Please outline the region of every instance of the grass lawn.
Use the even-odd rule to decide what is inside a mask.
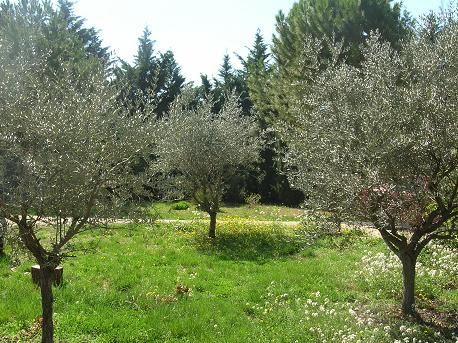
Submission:
[[[240,220],[245,219],[261,221],[300,221],[304,210],[282,206],[268,205],[225,205],[223,205],[218,215],[218,220]],[[208,214],[197,209],[196,205],[189,202],[190,207],[188,209],[178,210],[174,209],[175,205],[182,202],[159,202],[152,205],[151,210],[152,213],[157,215],[160,219],[183,220],[191,220],[206,219],[208,218]]]
[[[457,253],[438,248],[424,255],[418,283],[419,306],[437,327],[421,325],[400,318],[398,308],[401,296],[399,266],[393,261],[380,240],[349,233],[312,242],[305,233],[286,226],[227,221],[217,226],[217,239],[213,242],[206,238],[207,223],[162,223],[155,226],[125,226],[99,234],[87,233],[80,236],[73,246],[78,257],[64,262],[65,286],[55,289],[55,312],[56,334],[60,342],[393,342],[456,342],[452,337],[458,305],[458,280],[456,272]],[[0,260],[0,342],[39,341],[35,318],[40,314],[39,291],[31,284],[29,268],[33,262],[25,258],[20,266],[11,270],[7,259]],[[437,256],[443,261],[436,264]]]

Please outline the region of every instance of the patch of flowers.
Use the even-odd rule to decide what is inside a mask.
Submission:
[[[458,277],[458,249],[449,247],[442,245],[435,244],[428,248],[424,253],[424,258],[425,262],[419,264],[418,273],[419,276],[424,275],[428,275],[432,277],[443,277],[450,278],[454,279]]]
[[[354,317],[360,311],[353,308],[357,304],[343,303],[336,303],[325,297],[318,291],[310,294],[309,297],[296,297],[288,293],[277,292],[278,285],[273,281],[267,288],[259,304],[245,304],[250,307],[250,312],[262,320],[263,317],[268,316],[288,315],[291,310],[301,315],[293,317],[298,320],[297,325],[302,326],[304,331],[304,336],[311,341],[321,342],[325,343],[338,342],[347,343],[380,342],[380,338],[382,333],[378,328],[373,332],[367,329],[368,323],[374,324],[376,322],[370,317]],[[337,323],[342,325],[335,325]]]
[[[458,280],[458,250],[442,245],[435,244],[428,247],[422,252],[417,263],[416,275],[423,284],[434,286],[445,284]],[[390,251],[376,253],[376,254],[365,251],[365,254],[357,264],[356,276],[371,285],[379,284],[381,281],[386,285],[392,285],[391,292],[398,292],[401,281],[401,265],[400,261],[396,255]]]
[[[281,291],[278,283],[273,282],[265,289],[265,294],[261,297],[260,302],[255,304],[247,303],[247,313],[251,314],[253,320],[263,320],[267,317],[273,317],[277,316],[287,317],[289,322],[296,321],[293,325],[302,327],[303,336],[300,341],[309,341],[327,343],[335,342],[350,343],[373,343],[377,342],[414,343],[433,343],[437,342],[458,343],[458,338],[457,334],[447,338],[438,331],[433,329],[398,320],[388,322],[377,312],[372,310],[360,301],[340,303],[331,301],[328,297],[322,295],[320,291],[310,293],[308,297],[297,297],[290,293]],[[384,260],[378,254],[376,261]]]

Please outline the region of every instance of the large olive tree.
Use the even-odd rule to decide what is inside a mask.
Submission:
[[[65,66],[68,61],[62,61],[60,75],[49,75],[43,55],[35,48],[33,39],[13,44],[4,36],[0,35],[0,216],[14,223],[21,241],[40,266],[41,279],[40,284],[43,315],[43,328],[42,342],[53,342],[53,303],[52,278],[54,270],[68,254],[68,243],[79,233],[97,227],[108,218],[112,218],[115,209],[125,205],[142,185],[142,175],[131,173],[131,166],[136,159],[150,152],[149,142],[154,133],[150,126],[155,123],[145,121],[139,116],[130,116],[117,106],[116,94],[106,80],[103,71],[93,66],[99,62],[88,60],[92,72],[83,76]]]
[[[398,256],[402,264],[403,288],[402,310],[404,314],[415,314],[415,269],[418,256],[432,240],[448,239],[457,234],[458,206],[458,28],[455,13],[447,13],[443,18],[435,17],[425,21],[413,39],[404,43],[400,54],[393,50],[388,43],[382,43],[376,33],[372,35],[363,49],[364,61],[360,69],[341,62],[341,45],[333,44],[332,57],[325,63],[317,55],[317,40],[309,39],[304,51],[308,73],[304,80],[305,96],[292,103],[296,117],[293,124],[289,123],[282,131],[289,148],[287,159],[290,181],[306,194],[308,206],[326,213],[336,211],[346,220],[371,222],[380,233],[387,246]]]
[[[260,148],[260,140],[256,133],[256,123],[250,116],[243,116],[236,97],[232,96],[228,97],[223,107],[219,113],[212,113],[213,100],[206,100],[197,105],[190,101],[191,97],[186,93],[175,101],[168,116],[164,118],[161,124],[162,135],[157,144],[158,164],[160,170],[173,180],[172,187],[192,197],[199,205],[201,209],[209,214],[210,218],[209,237],[215,238],[216,217],[219,210],[222,196],[225,188],[237,169],[257,161]]]

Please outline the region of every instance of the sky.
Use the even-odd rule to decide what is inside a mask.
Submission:
[[[199,81],[201,72],[210,76],[215,76],[225,54],[228,53],[236,66],[237,59],[235,53],[245,57],[248,51],[248,47],[252,45],[256,31],[259,27],[267,42],[270,42],[275,26],[275,17],[279,10],[287,13],[296,0],[132,0],[125,1],[102,0],[75,0],[75,14],[86,18],[87,25],[98,29],[105,45],[110,46],[115,55],[131,63],[137,51],[138,39],[147,25],[152,34],[151,38],[155,41],[155,49],[162,52],[172,50],[185,78],[189,81]],[[403,0],[405,7],[412,15],[417,16],[447,4],[448,0]]]

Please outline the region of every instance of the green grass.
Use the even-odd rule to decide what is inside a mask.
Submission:
[[[64,262],[65,286],[55,289],[55,310],[56,334],[61,342],[341,342],[345,339],[349,342],[389,342],[405,338],[402,326],[417,331],[410,335],[432,342],[453,342],[433,335],[437,330],[400,319],[397,310],[400,299],[399,288],[392,292],[400,275],[379,275],[374,279],[361,277],[358,271],[373,267],[371,262],[361,266],[361,257],[387,251],[382,241],[352,234],[322,239],[312,244],[298,231],[289,227],[233,221],[219,224],[217,228],[217,238],[214,242],[206,238],[206,223],[161,224],[153,227],[129,226],[99,234],[89,233],[80,236],[73,246],[78,257]],[[7,259],[0,260],[0,341],[34,332],[31,325],[40,312],[39,291],[32,285],[28,271],[32,261],[25,259],[18,268],[10,270]],[[449,313],[458,307],[457,279],[425,279],[419,283],[419,292],[425,293],[419,305]],[[177,292],[177,287],[189,288],[188,292]],[[365,323],[369,318],[373,318],[374,324]]]
[[[300,221],[303,214],[303,210],[283,206],[267,205],[226,205],[223,205],[218,215],[218,220],[238,220],[242,219],[262,221]],[[158,215],[160,219],[183,220],[190,220],[207,219],[209,215],[204,212],[198,210],[196,205],[190,203],[190,208],[177,210],[183,202],[159,202],[154,204],[151,208],[152,212]]]

